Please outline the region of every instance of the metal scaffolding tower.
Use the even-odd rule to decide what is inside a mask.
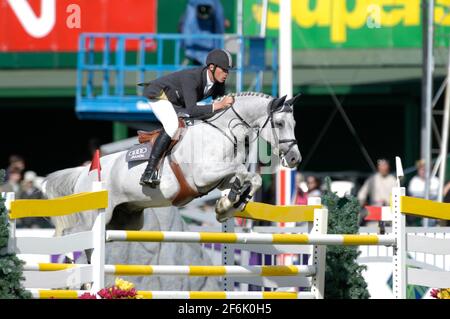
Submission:
[[[435,7],[434,0],[422,0],[423,18],[423,60],[422,115],[422,137],[421,156],[425,159],[426,171],[425,195],[428,200],[430,193],[431,180],[439,173],[439,180],[438,201],[442,201],[443,197],[443,190],[445,183],[447,156],[448,158],[448,147],[450,112],[450,83],[449,79],[450,71],[450,48],[448,59],[447,74],[442,84],[436,93],[436,95],[432,100],[434,61],[433,55],[435,38],[434,11]],[[436,108],[437,103],[444,91],[445,90],[444,108],[441,111]],[[431,171],[433,155],[437,156],[435,164]],[[437,144],[435,148],[433,145],[433,132],[434,138]],[[441,129],[439,133],[439,122]],[[447,37],[446,42],[449,43]]]

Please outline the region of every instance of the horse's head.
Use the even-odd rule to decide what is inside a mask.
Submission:
[[[275,98],[268,104],[268,117],[265,121],[262,126],[264,126],[261,131],[261,137],[272,145],[273,151],[280,157],[282,166],[291,168],[295,167],[301,162],[301,156],[295,136],[295,122],[293,114],[293,105],[300,95],[298,95],[286,102],[286,96],[279,98]]]

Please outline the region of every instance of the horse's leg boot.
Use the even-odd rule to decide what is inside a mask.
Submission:
[[[152,151],[149,159],[148,164],[140,180],[140,185],[147,185],[155,189],[160,182],[158,174],[157,168],[162,156],[169,146],[171,142],[171,137],[163,130],[157,138],[152,148]]]

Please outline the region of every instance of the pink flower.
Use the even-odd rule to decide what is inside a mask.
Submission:
[[[430,293],[430,294],[433,298],[440,299],[450,299],[450,288],[444,288],[440,289],[432,289]]]
[[[78,297],[78,299],[96,299],[96,296],[93,294],[91,294],[87,292]]]
[[[115,285],[101,289],[97,294],[103,299],[142,299],[143,297],[137,293],[137,291],[132,283],[125,281],[121,279],[116,279]],[[81,299],[96,299],[95,295],[92,295],[87,292],[78,298]]]
[[[438,298],[438,292],[440,292],[436,289],[432,289],[430,293],[431,297],[436,298]]]

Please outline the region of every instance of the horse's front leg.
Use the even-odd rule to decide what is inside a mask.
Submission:
[[[257,174],[248,172],[247,168],[243,165],[239,165],[234,176],[230,182],[231,186],[230,191],[227,196],[221,197],[216,204],[216,208],[217,220],[221,222],[225,221],[233,216],[236,210],[241,209],[252,198],[255,193],[262,185],[262,178]]]
[[[248,202],[252,199],[256,192],[262,185],[262,179],[260,175],[256,173],[250,173],[250,171],[247,175],[246,179],[244,181],[244,185],[241,191],[240,200],[233,206],[238,207],[242,210]]]

